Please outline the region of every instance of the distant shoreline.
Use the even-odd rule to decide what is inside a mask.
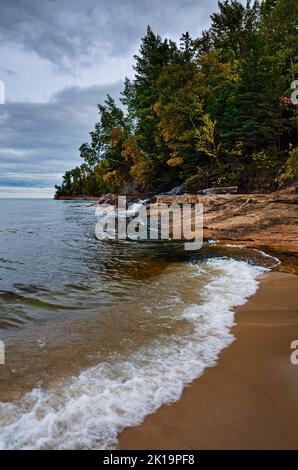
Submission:
[[[84,200],[90,201],[88,200],[94,201],[98,201],[102,198],[100,197],[82,196],[83,197],[73,196],[61,196],[59,197],[54,197],[53,199],[57,201],[62,200],[73,200],[77,201]]]

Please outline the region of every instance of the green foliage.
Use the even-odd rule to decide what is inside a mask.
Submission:
[[[298,147],[294,147],[296,148],[290,148],[289,155],[289,156],[285,163],[284,167],[283,167],[280,175],[278,176],[277,181],[281,187],[285,185],[290,184],[298,180]]]
[[[204,114],[202,117],[202,125],[198,128],[195,129],[194,133],[196,140],[195,146],[197,151],[203,154],[212,161],[213,160],[217,160],[220,156],[221,144],[216,142],[216,123],[212,120],[208,114]]]
[[[195,191],[210,185],[238,185],[243,190],[267,190],[290,183],[297,178],[297,110],[290,100],[290,85],[294,78],[298,79],[298,0],[280,0],[248,1],[246,6],[238,0],[219,1],[218,11],[211,16],[211,27],[198,38],[192,39],[187,31],[181,36],[180,45],[156,35],[149,26],[134,61],[135,76],[132,80],[126,79],[119,106],[111,96],[98,106],[99,118],[90,135],[90,142],[82,144],[80,151],[84,164],[65,173],[61,186],[56,187],[56,196],[97,195],[107,192],[117,192],[135,182],[141,190],[156,193],[185,182],[189,189]]]
[[[188,177],[185,182],[186,187],[189,192],[196,191],[200,189],[201,181],[202,183],[202,179],[199,174]]]

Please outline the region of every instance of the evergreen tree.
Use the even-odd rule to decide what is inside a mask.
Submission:
[[[210,185],[237,184],[243,190],[272,189],[278,184],[288,184],[297,176],[297,107],[290,102],[291,82],[298,77],[298,0],[278,0],[248,1],[246,5],[237,0],[224,0],[219,2],[217,11],[211,17],[211,27],[198,38],[192,39],[187,31],[182,35],[179,48],[176,44],[155,34],[149,26],[141,42],[139,54],[135,56],[135,77],[131,80],[125,79],[120,107],[109,94],[104,102],[98,105],[99,119],[90,135],[90,142],[79,147],[84,164],[65,173],[61,186],[56,186],[56,196],[95,195],[107,192],[117,192],[133,182],[138,184],[140,189],[156,193],[185,181],[193,189]]]

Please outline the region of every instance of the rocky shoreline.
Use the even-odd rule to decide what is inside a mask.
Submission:
[[[150,198],[149,202],[160,204],[202,203],[204,207],[204,240],[215,240],[220,244],[244,245],[248,247],[266,251],[266,253],[274,255],[281,259],[281,264],[275,269],[298,274],[298,231],[297,227],[298,213],[298,182],[288,188],[273,193],[265,194],[211,194],[203,195],[193,194],[173,195],[165,194]],[[66,200],[86,200],[98,203],[117,204],[117,194],[108,194],[100,197],[60,198]],[[140,194],[126,195],[129,202],[145,199],[146,195]]]
[[[266,251],[270,254],[276,255],[281,261],[278,269],[287,272],[298,273],[298,231],[297,227],[298,213],[298,183],[286,189],[268,194],[228,194],[204,196],[185,194],[181,196],[157,196],[157,203],[173,204],[178,203],[200,203],[204,205],[204,239],[209,240],[216,240],[221,244],[237,244]]]

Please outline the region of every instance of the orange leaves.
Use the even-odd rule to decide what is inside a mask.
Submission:
[[[106,184],[110,182],[113,178],[114,179],[117,174],[117,171],[115,170],[113,171],[107,172],[102,178],[103,180]]]

